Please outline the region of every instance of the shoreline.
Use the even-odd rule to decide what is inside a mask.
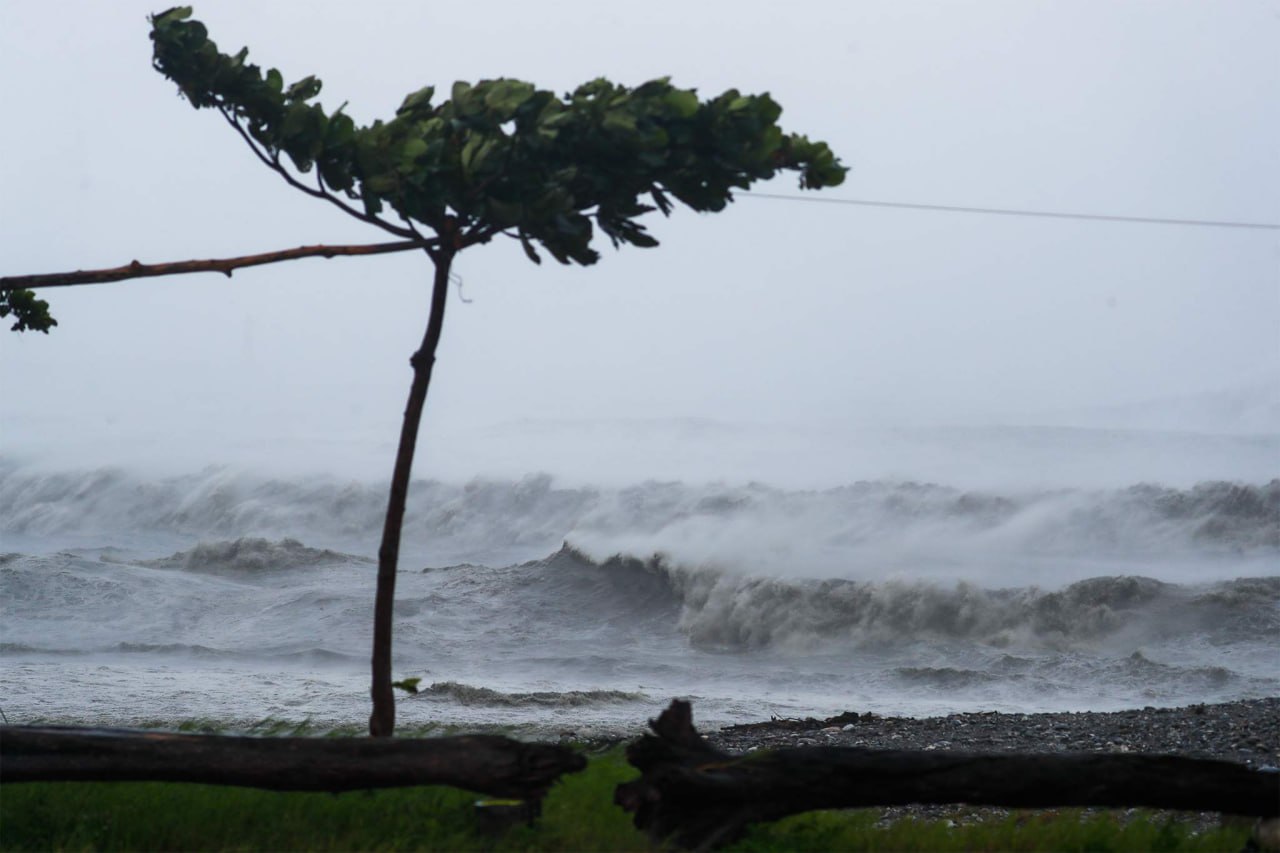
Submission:
[[[1148,707],[1111,711],[968,711],[922,717],[850,711],[824,718],[779,717],[746,723],[707,723],[698,721],[698,702],[694,699],[694,724],[711,745],[736,755],[758,749],[815,746],[860,747],[870,749],[937,750],[985,752],[1141,752],[1225,760],[1257,768],[1280,768],[1280,696],[1166,707]],[[170,730],[210,734],[325,736],[362,736],[365,723],[306,717],[221,718],[216,716],[150,716],[138,719],[87,718],[83,715],[36,715],[27,719],[8,706],[3,724]],[[649,731],[645,718],[659,710],[637,711],[634,724],[573,724],[571,708],[563,709],[561,722],[466,722],[448,718],[401,719],[396,734],[408,737],[435,737],[464,733],[500,734],[521,740],[575,742],[593,749],[628,743]]]
[[[712,746],[738,754],[756,749],[820,745],[881,749],[946,750],[996,752],[1138,752],[1171,754],[1232,761],[1258,768],[1280,768],[1280,696],[1220,703],[1101,712],[964,712],[935,717],[896,717],[850,711],[827,719],[774,719],[762,722],[730,725],[705,734]]]

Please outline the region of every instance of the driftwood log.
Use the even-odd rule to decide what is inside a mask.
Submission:
[[[808,810],[896,805],[961,803],[1025,808],[1088,806],[1137,807],[1219,812],[1260,817],[1280,816],[1280,773],[1257,771],[1235,763],[1173,756],[1122,754],[986,754],[945,751],[910,751],[836,747],[807,747],[760,751],[736,758],[710,747],[693,726],[691,705],[678,699],[651,724],[653,733],[628,746],[627,757],[644,775],[617,788],[614,802],[633,813],[635,825],[656,840],[671,840],[688,848],[709,849],[737,838],[749,823],[774,820]]]
[[[0,726],[0,783],[60,781],[174,781],[295,791],[337,791],[423,785],[447,785],[499,797],[539,801],[561,775],[585,769],[586,759],[564,745],[525,743],[499,736],[477,735],[422,739],[267,737],[198,735],[129,730]]]

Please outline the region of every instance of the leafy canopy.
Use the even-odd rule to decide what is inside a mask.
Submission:
[[[402,234],[403,227],[382,218],[388,208],[413,231],[419,223],[450,240],[453,251],[503,233],[519,239],[530,259],[540,263],[535,243],[563,263],[593,264],[600,256],[591,246],[595,226],[615,244],[658,245],[635,218],[655,209],[670,213],[673,198],[697,211],[720,211],[733,199],[732,192],[784,170],[797,170],[802,189],[841,184],[846,171],[825,143],[785,133],[776,125],[782,108],[767,95],[743,95],[733,89],[705,102],[692,90],[675,88],[665,77],[630,89],[598,78],[561,97],[513,78],[454,83],[448,100],[435,104],[432,86],[407,95],[393,119],[360,128],[341,108],[329,113],[315,100],[322,83],[312,75],[286,86],[280,72],[247,63],[247,48],[231,56],[220,53],[188,6],[153,15],[154,67],[175,82],[194,108],[216,107],[250,139],[261,157],[279,169],[282,154],[303,174],[316,170],[318,190],[347,198],[369,220]]]
[[[340,107],[329,113],[316,101],[322,83],[312,75],[286,86],[280,72],[247,63],[247,47],[232,56],[221,54],[189,7],[176,7],[152,16],[153,66],[177,84],[182,95],[196,108],[214,107],[237,129],[259,157],[295,187],[336,204],[354,216],[435,252],[454,252],[502,234],[519,239],[530,260],[541,262],[538,246],[563,263],[594,264],[600,257],[591,244],[597,227],[614,243],[650,247],[658,243],[636,219],[656,209],[669,214],[677,200],[695,211],[721,211],[733,198],[732,192],[785,170],[798,172],[801,188],[816,189],[841,184],[847,171],[825,143],[782,132],[777,124],[782,109],[768,94],[744,95],[733,89],[707,101],[660,78],[630,89],[598,78],[561,97],[512,78],[453,84],[449,100],[434,104],[435,90],[427,86],[407,96],[393,118],[360,128]],[[47,331],[57,323],[31,289],[0,290],[0,319],[14,315],[13,331]],[[286,157],[299,173],[315,173],[315,187],[305,185],[284,167]],[[422,236],[419,224],[435,232],[433,241]]]

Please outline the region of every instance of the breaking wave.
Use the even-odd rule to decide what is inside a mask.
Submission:
[[[470,706],[565,708],[578,708],[595,705],[645,701],[649,698],[644,693],[613,690],[596,690],[556,692],[550,691],[511,693],[453,682],[437,682],[420,691],[417,696],[423,699],[452,702]]]
[[[462,565],[412,572],[403,580],[394,611],[406,638],[422,637],[424,643],[458,643],[478,625],[503,643],[543,635],[550,625],[568,639],[597,637],[606,624],[619,644],[641,636],[679,636],[688,647],[711,652],[889,650],[926,643],[975,644],[995,650],[1068,650],[1102,645],[1134,647],[1179,637],[1196,637],[1210,643],[1280,642],[1280,574],[1187,583],[1136,575],[1099,575],[1052,588],[1030,584],[991,586],[970,580],[810,578],[751,572],[741,567],[683,563],[661,554],[642,558],[620,554],[598,561],[568,544],[544,559],[500,567]],[[263,655],[323,655],[312,639],[293,635],[279,626],[311,624],[325,636],[361,637],[366,625],[373,580],[366,560],[288,540],[244,539],[204,543],[161,559],[130,561],[116,554],[15,556],[0,566],[0,614],[12,625],[59,624],[81,650],[209,655],[259,649]],[[0,641],[26,643],[32,652],[60,648],[36,637],[0,631]],[[243,630],[249,624],[262,633],[260,642]]]
[[[311,548],[294,539],[286,539],[276,542],[260,538],[242,538],[232,541],[201,543],[191,549],[161,559],[137,561],[139,565],[157,568],[204,572],[252,572],[343,564],[354,562],[369,563],[368,559],[325,549]],[[112,558],[102,557],[105,562],[114,562]]]
[[[0,642],[0,657],[11,655],[27,655],[65,657],[108,656],[116,658],[122,655],[131,656],[181,657],[217,661],[241,661],[291,663],[317,665],[362,661],[364,656],[352,655],[321,648],[308,649],[291,652],[264,653],[260,650],[227,650],[198,644],[123,642],[88,648],[64,648],[20,643]]]
[[[1251,688],[1254,681],[1224,666],[1176,666],[1152,661],[1139,650],[1128,655],[1102,662],[1092,661],[1088,667],[1064,665],[1065,672],[1056,673],[1058,681],[1068,681],[1073,674],[1088,679],[1094,684],[1109,683],[1127,687],[1157,684],[1184,694],[1211,694],[1240,687]],[[953,666],[899,667],[892,672],[903,688],[921,691],[959,691],[1016,685],[1029,685],[1044,679],[1047,670],[1062,665],[1060,659],[1050,662],[1013,659],[999,662],[987,669],[979,669]],[[1272,686],[1260,678],[1256,682],[1264,693]]]
[[[965,640],[996,648],[1064,648],[1111,639],[1132,642],[1199,633],[1221,643],[1248,637],[1280,641],[1280,577],[1246,578],[1200,585],[1178,585],[1142,576],[1092,577],[1051,592],[1034,587],[987,589],[971,583],[873,582],[832,579],[801,580],[746,576],[729,571],[673,566],[660,556],[643,560],[620,555],[598,563],[567,546],[544,563],[562,571],[582,564],[624,578],[661,578],[679,604],[678,627],[695,647],[738,651],[777,648],[811,650],[848,644],[864,647],[882,647],[933,640]]]
[[[846,577],[851,554],[869,563],[873,578],[926,561],[977,560],[1008,554],[1087,555],[1273,554],[1280,551],[1280,478],[1264,483],[1206,482],[1184,490],[1142,483],[1125,489],[984,493],[910,482],[865,482],[824,490],[787,490],[759,484],[723,485],[647,482],[624,488],[563,487],[544,474],[513,480],[474,480],[463,485],[421,480],[412,485],[404,535],[406,552],[433,563],[470,561],[495,565],[537,558],[569,540],[592,555],[663,553],[686,564],[729,563],[788,577],[815,573]],[[347,553],[373,554],[380,533],[386,497],[384,486],[320,478],[266,479],[222,469],[159,480],[141,480],[120,470],[46,474],[0,461],[0,535],[26,542],[108,545],[165,539],[294,539]],[[183,558],[195,565],[208,555],[192,552]]]
[[[419,676],[432,684],[403,703],[409,715],[501,722],[510,717],[553,720],[566,708],[580,718],[632,720],[672,695],[690,696],[743,720],[771,713],[854,707],[940,709],[959,707],[1113,707],[1275,695],[1280,686],[1280,573],[1269,559],[1270,575],[1182,582],[1135,574],[1101,574],[1047,588],[1025,582],[999,586],[966,579],[800,577],[714,562],[685,562],[668,555],[593,557],[566,544],[539,560],[496,566],[464,564],[400,572],[395,613],[396,677]],[[22,691],[28,714],[60,699],[45,685],[72,678],[96,698],[130,708],[175,700],[167,686],[183,684],[179,699],[240,708],[243,685],[254,685],[253,707],[363,710],[374,572],[344,553],[287,540],[240,539],[206,542],[159,559],[140,560],[121,550],[102,549],[8,556],[0,565],[0,689]]]

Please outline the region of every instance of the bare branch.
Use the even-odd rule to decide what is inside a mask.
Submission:
[[[135,260],[126,265],[116,268],[58,273],[0,277],[0,292],[24,289],[106,283],[124,280],[202,272],[219,272],[229,277],[237,269],[310,257],[363,256],[417,250],[432,251],[439,243],[435,239],[427,241],[414,239],[387,243],[358,245],[314,245],[258,254],[221,259],[194,260],[155,264],[143,264]]]
[[[306,185],[295,179],[280,162],[278,156],[268,156],[225,107],[218,107],[219,111],[261,161],[278,174],[291,186],[309,195],[329,202],[350,216],[406,239],[418,239],[414,232],[394,225],[376,216],[359,211],[323,189],[317,190]]]
[[[226,108],[219,106],[218,111],[230,125],[242,138],[256,157],[269,168],[276,170],[277,166],[272,161],[261,149],[258,144],[236,120]]]

